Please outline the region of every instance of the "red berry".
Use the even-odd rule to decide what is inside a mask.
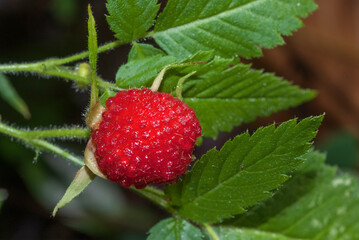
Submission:
[[[106,102],[107,109],[102,115],[102,120],[98,129],[93,132],[92,139],[96,147],[95,156],[100,170],[110,181],[119,182],[127,188],[133,184],[138,188],[142,188],[149,184],[154,183],[158,184],[175,182],[179,176],[183,174],[190,163],[192,154],[197,137],[201,135],[201,128],[193,110],[186,104],[167,93],[153,92],[148,89],[133,89],[125,91],[119,91],[115,97],[110,97]]]

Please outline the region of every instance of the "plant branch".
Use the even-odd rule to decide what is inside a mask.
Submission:
[[[0,122],[0,132],[5,134],[19,139],[36,149],[40,149],[45,151],[49,151],[59,155],[80,166],[84,165],[82,159],[71,154],[57,146],[44,140],[40,139],[36,135],[36,133],[40,133],[41,136],[41,132],[47,133],[43,135],[50,135],[50,130],[47,131],[31,131],[29,135],[27,131],[16,129]],[[51,133],[53,134],[56,132],[54,131]],[[70,132],[70,129],[67,130]]]

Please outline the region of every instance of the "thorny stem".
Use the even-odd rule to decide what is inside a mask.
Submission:
[[[52,152],[63,157],[76,164],[80,166],[84,166],[83,160],[54,145],[53,144],[41,139],[41,132],[45,133],[44,135],[48,137],[51,135],[55,138],[56,130],[50,131],[52,130],[38,131],[32,131],[28,132],[23,130],[16,129],[12,127],[6,125],[0,122],[0,132],[5,134],[19,139],[36,149],[39,149]],[[73,137],[77,133],[72,134],[71,129],[67,129],[67,133],[68,133],[67,137]],[[65,136],[63,133],[61,137]]]
[[[212,239],[213,240],[220,240],[220,239],[218,235],[213,229],[210,225],[205,223],[206,224],[202,224],[203,226],[206,230]]]

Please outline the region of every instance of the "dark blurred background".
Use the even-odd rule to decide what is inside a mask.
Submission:
[[[252,131],[259,126],[270,124],[274,121],[279,123],[294,117],[302,118],[326,112],[326,117],[316,140],[316,147],[328,153],[328,162],[353,172],[358,170],[359,104],[359,36],[359,0],[316,0],[320,8],[304,21],[305,27],[286,39],[287,45],[264,51],[264,57],[252,60],[254,68],[276,73],[302,87],[315,89],[319,92],[316,99],[299,107],[278,113],[270,117],[260,118],[254,123],[243,125],[230,134],[224,133],[215,141],[205,140],[203,146],[197,150],[197,156],[216,145],[220,146],[229,138],[248,129]],[[113,183],[97,179],[73,202],[61,210],[56,218],[51,218],[50,213],[75,174],[77,167],[58,157],[43,152],[37,160],[33,151],[1,134],[0,139],[0,239],[144,239],[148,229],[161,219],[165,218],[167,214],[147,201]],[[87,5],[89,1],[77,0],[0,0],[0,63],[37,61],[51,57],[64,57],[85,50],[87,46]],[[89,100],[88,88],[81,91],[75,89],[72,83],[54,78],[42,78],[29,74],[24,75],[8,75],[12,83],[29,106],[32,116],[30,120],[26,120],[0,99],[1,120],[19,127],[34,127],[47,128],[51,126],[74,125],[83,125],[83,113]],[[126,45],[99,56],[99,73],[104,79],[113,81],[118,67],[126,61],[130,46]],[[90,1],[95,16],[100,44],[115,40],[105,20],[105,1]],[[58,144],[81,156],[86,142],[60,142]]]

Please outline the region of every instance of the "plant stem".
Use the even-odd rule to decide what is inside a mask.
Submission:
[[[89,56],[89,52],[88,51],[76,54],[69,57],[61,58],[53,58],[46,60],[32,63],[16,64],[7,64],[1,65],[0,63],[0,71],[4,72],[19,71],[30,71],[38,69],[41,67],[50,66],[58,66],[80,60]],[[103,45],[99,47],[98,46],[97,53],[99,53],[104,52],[112,49],[122,44],[118,41],[114,41]]]
[[[91,78],[86,78],[79,75],[73,70],[66,67],[59,66],[65,64],[85,58],[89,56],[89,51],[77,54],[72,56],[60,59],[55,58],[37,62],[32,63],[16,64],[8,64],[0,65],[0,72],[10,73],[17,72],[33,72],[38,73],[42,75],[47,75],[61,77],[69,79],[82,84],[91,84]],[[97,53],[107,51],[121,45],[120,41],[114,41],[97,48]],[[117,85],[105,81],[97,76],[97,82],[98,86],[106,89],[109,88],[119,90],[122,90],[116,86]]]
[[[76,127],[72,128],[61,128],[57,129],[41,130],[23,131],[23,135],[26,135],[27,138],[60,138],[64,137],[73,138],[89,138],[90,136],[90,129],[88,128],[79,128]]]
[[[70,79],[80,84],[90,84],[92,79],[77,75],[75,71],[72,70],[65,67],[54,66],[50,64],[52,60],[47,60],[50,62],[44,61],[45,62],[31,63],[20,64],[6,65],[0,65],[0,72],[10,72],[8,73],[17,72],[33,72],[38,73],[45,76],[52,76],[61,77],[66,79]],[[115,85],[115,84],[105,81],[97,76],[97,82],[98,86],[106,89],[110,88],[111,89],[122,90]]]
[[[163,191],[159,190],[149,186],[145,187],[147,188],[142,189],[138,189],[134,187],[131,187],[130,189],[135,192],[144,197],[145,197],[163,208],[164,209],[168,211],[170,213],[175,213],[175,209],[172,208],[168,202],[164,199],[165,195],[164,195]]]
[[[218,235],[209,224],[202,224],[212,239],[213,240],[220,240],[219,236]]]
[[[44,135],[50,135],[56,133],[56,131],[50,132],[50,130],[46,131],[33,131],[28,135],[28,132],[23,130],[16,129],[12,127],[6,125],[0,122],[0,132],[5,134],[19,139],[33,147],[36,148],[47,151],[50,151],[59,155],[80,166],[84,165],[83,161],[79,158],[56,146],[44,140],[40,139],[39,140],[37,134],[41,135],[41,132],[45,132],[46,134]],[[70,128],[67,133],[71,132]]]
[[[82,159],[73,155],[59,147],[48,142],[44,140],[38,139],[34,139],[32,140],[28,140],[27,144],[28,143],[36,148],[44,149],[43,150],[52,152],[63,157],[73,163],[77,165],[82,166],[84,165],[84,163]],[[22,140],[26,141],[23,139],[22,139]]]
[[[62,58],[54,58],[43,61],[36,62],[32,63],[16,64],[0,65],[0,71],[4,72],[21,71],[32,71],[39,68],[39,67],[50,66],[57,66],[62,65],[76,61],[80,60],[89,56],[89,52],[87,51],[85,52],[79,53],[68,57]],[[104,52],[112,49],[122,44],[118,41],[114,41],[103,45],[99,47],[98,46],[97,53],[99,53]]]
[[[53,59],[53,61],[52,61],[54,65],[61,65],[79,60],[86,58],[89,56],[89,52],[87,51],[68,57],[59,59]],[[101,46],[97,48],[97,53],[101,53],[112,49],[121,45],[123,44],[119,41],[114,41],[109,43],[108,43]]]

